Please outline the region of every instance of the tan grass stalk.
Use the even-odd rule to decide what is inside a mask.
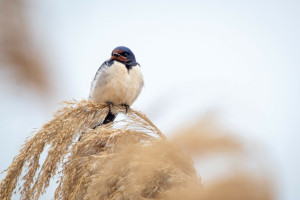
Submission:
[[[49,76],[47,76],[45,60],[41,50],[35,42],[32,31],[30,27],[29,19],[28,15],[29,1],[23,0],[0,0],[0,67],[5,67],[13,71],[19,83],[29,85],[44,94],[48,94],[49,84]]]
[[[259,180],[255,179],[249,175],[245,174],[241,174],[237,173],[237,174],[229,178],[223,180],[219,180],[218,182],[211,186],[204,189],[201,189],[200,185],[188,183],[185,187],[180,187],[174,188],[167,193],[162,196],[161,199],[168,200],[180,200],[184,199],[191,200],[237,200],[269,200],[274,199],[273,195],[270,189],[270,183],[266,182],[267,181]]]
[[[27,171],[23,178],[24,183],[21,187],[21,194],[23,199],[30,199],[35,196],[37,199],[44,190],[44,189],[48,187],[50,178],[54,176],[59,166],[67,152],[69,147],[77,136],[81,133],[95,126],[100,122],[103,121],[108,111],[106,105],[96,105],[86,101],[82,101],[78,102],[67,102],[68,105],[56,113],[54,119],[47,123],[32,137],[27,140],[20,151],[20,154],[16,157],[11,165],[8,169],[5,179],[1,181],[0,188],[0,199],[9,199],[16,186],[17,181],[24,167],[26,167]],[[48,151],[48,155],[41,168],[37,174],[37,171],[39,167],[39,158],[44,149],[45,145],[51,145]],[[34,179],[35,175],[38,174],[35,181]]]
[[[189,123],[188,125],[174,133],[174,138],[172,138],[172,142],[174,142],[178,144],[192,155],[201,156],[206,153],[215,152],[217,153],[222,152],[228,152],[230,153],[235,152],[239,152],[243,151],[242,147],[240,142],[233,138],[229,136],[230,135],[222,130],[223,129],[218,128],[213,119],[209,117],[206,117],[199,120],[194,123]]]
[[[162,140],[155,140],[147,144],[139,143],[127,144],[117,153],[110,154],[104,158],[102,157],[96,157],[95,160],[101,161],[96,167],[94,174],[90,178],[90,182],[84,199],[159,199],[160,196],[174,187],[184,186],[190,182],[200,183],[200,179],[198,178],[191,159],[175,146]]]
[[[48,186],[51,178],[57,173],[60,166],[62,167],[59,178],[59,184],[54,195],[54,199],[83,199],[87,200],[98,199],[104,200],[151,199],[178,199],[235,200],[242,199],[250,200],[274,199],[268,183],[247,174],[237,173],[231,177],[219,180],[204,190],[200,179],[196,172],[189,154],[196,155],[200,157],[205,153],[211,152],[232,154],[237,152],[242,155],[244,154],[241,143],[223,134],[207,121],[197,122],[178,132],[177,137],[168,142],[158,128],[143,114],[134,110],[130,109],[124,120],[92,128],[103,121],[108,111],[107,105],[97,105],[84,100],[79,102],[67,102],[67,106],[56,113],[54,119],[45,125],[31,138],[26,141],[19,154],[8,169],[6,177],[0,182],[0,199],[10,199],[23,169],[27,169],[23,177],[24,183],[20,186],[22,199],[38,199]],[[48,156],[39,170],[39,158],[46,145],[49,145]],[[124,107],[112,107],[113,112],[124,112]],[[79,135],[83,136],[77,141]]]

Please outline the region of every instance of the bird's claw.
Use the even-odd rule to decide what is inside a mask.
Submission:
[[[125,104],[122,104],[120,105],[125,107],[125,113],[127,114],[129,109],[129,105]]]

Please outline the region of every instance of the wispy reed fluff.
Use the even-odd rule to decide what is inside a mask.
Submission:
[[[98,105],[85,100],[78,102],[66,102],[67,106],[55,113],[54,119],[47,123],[29,139],[25,143],[7,171],[6,177],[0,182],[0,199],[10,199],[23,170],[23,181],[20,187],[21,199],[38,199],[45,191],[49,185],[50,179],[59,172],[59,183],[54,195],[54,199],[99,199],[103,200],[152,199],[220,199],[224,200],[241,199],[266,200],[273,198],[268,184],[249,175],[240,173],[204,189],[201,180],[194,167],[190,154],[201,156],[208,152],[241,152],[241,145],[236,141],[221,135],[214,129],[208,128],[207,123],[196,123],[179,132],[178,136],[171,141],[167,141],[158,128],[143,114],[134,110],[130,109],[124,120],[92,128],[103,121],[108,112],[107,105]],[[46,145],[49,146],[47,157],[40,167],[39,162],[40,156]],[[113,111],[124,112],[124,107],[112,107]]]
[[[45,56],[42,52],[42,48],[35,40],[29,19],[30,7],[31,2],[26,0],[1,0],[0,3],[0,62],[0,68],[6,68],[12,71],[16,80],[22,85],[29,86],[37,90],[40,94],[47,95],[49,91],[50,87],[49,73],[47,73],[47,62],[44,60]]]

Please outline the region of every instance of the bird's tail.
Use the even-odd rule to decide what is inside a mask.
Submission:
[[[114,121],[117,115],[117,114],[118,113],[114,114],[110,111],[109,112],[103,122],[102,122],[98,124],[94,127],[92,128],[95,129],[99,126],[105,124],[107,124]],[[82,137],[85,132],[81,133],[80,137],[79,137],[78,141],[80,141]]]
[[[117,115],[118,114],[113,114],[110,110],[109,112],[103,122],[103,123],[100,124],[95,127],[95,128],[99,126],[99,125],[106,124],[107,124],[114,121]]]

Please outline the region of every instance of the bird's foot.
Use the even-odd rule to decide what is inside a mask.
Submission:
[[[125,107],[125,113],[127,114],[130,107],[130,106],[126,104],[122,104],[120,105]]]
[[[106,102],[107,105],[109,109],[110,114],[111,112],[111,108],[113,105],[113,103],[111,102]]]

